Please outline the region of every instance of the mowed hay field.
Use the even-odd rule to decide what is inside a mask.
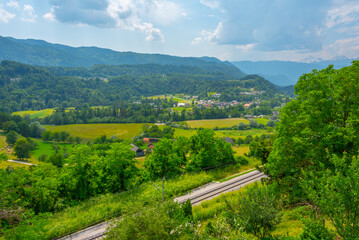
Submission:
[[[53,132],[56,131],[60,132],[63,131],[69,132],[71,136],[77,136],[85,140],[92,140],[99,136],[106,135],[107,137],[116,136],[123,139],[128,139],[140,134],[142,130],[143,123],[132,123],[128,124],[82,124],[66,125],[50,126],[46,126],[46,129]]]
[[[52,114],[55,110],[53,109],[43,109],[45,110],[35,111],[22,111],[14,112],[13,115],[17,115],[22,116],[22,117],[26,115],[30,115],[30,118],[43,118]]]
[[[227,127],[231,127],[235,125],[237,125],[241,122],[248,124],[249,122],[248,120],[241,118],[227,118],[225,119],[215,119],[201,120],[197,120],[187,121],[187,124],[192,128],[212,128],[217,127],[222,128]]]

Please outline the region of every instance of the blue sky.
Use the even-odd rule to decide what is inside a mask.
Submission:
[[[94,46],[108,48],[119,51],[130,51],[146,53],[158,53],[182,56],[212,56],[224,60],[270,60],[311,61],[322,59],[359,58],[359,0],[0,0],[0,35],[23,39],[42,39],[50,42],[75,46]]]

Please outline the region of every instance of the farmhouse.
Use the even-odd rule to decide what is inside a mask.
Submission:
[[[233,146],[234,144],[233,140],[229,137],[224,137],[223,140],[229,143]]]
[[[141,149],[135,145],[131,143],[132,144],[130,144],[132,148],[130,149],[136,153],[136,157],[140,157],[145,155],[145,152]]]

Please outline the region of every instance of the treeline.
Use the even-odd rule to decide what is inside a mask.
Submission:
[[[58,109],[50,115],[38,120],[43,124],[49,125],[83,124],[81,123],[139,123],[174,122],[190,120],[209,119],[218,119],[232,117],[239,117],[246,112],[241,105],[224,108],[213,107],[209,108],[201,107],[193,107],[192,110],[188,110],[184,109],[180,112],[173,111],[168,108],[163,108],[163,104],[158,107],[158,105],[125,103],[117,106],[105,107],[90,107],[82,109],[73,109],[67,110],[63,108]]]
[[[231,81],[219,81],[218,76],[194,73],[188,74],[184,73],[164,74],[150,74],[142,76],[131,75],[129,74],[108,78],[110,79],[56,76],[44,68],[31,66],[9,61],[2,61],[0,65],[0,111],[11,112],[23,110],[38,110],[47,108],[62,107],[81,107],[85,104],[92,106],[109,106],[118,101],[128,100],[135,101],[143,96],[150,96],[171,93],[169,94],[184,93],[199,96],[201,99],[207,97],[207,92],[222,92],[231,100],[248,98],[243,95],[238,95],[236,89],[245,87],[266,91],[266,97],[274,97],[279,91],[275,86],[262,78],[255,76],[246,77],[241,80]]]

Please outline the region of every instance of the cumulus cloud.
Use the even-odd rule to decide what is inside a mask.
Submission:
[[[200,0],[201,3],[206,6],[214,9],[215,8],[219,8],[220,4],[220,2],[216,0]]]
[[[16,16],[15,14],[8,12],[3,9],[2,10],[2,6],[0,3],[0,22],[8,23],[9,21],[10,20]]]
[[[168,0],[91,0],[87,1],[81,0],[49,0],[52,6],[51,11],[43,16],[45,19],[52,20],[56,19],[57,21],[75,24],[84,24],[98,27],[117,28],[144,32],[146,35],[146,40],[153,41],[163,41],[164,39],[160,29],[154,26],[154,24],[161,25],[166,25],[171,23],[186,14],[181,8],[180,6]]]
[[[281,0],[274,0],[270,1],[260,0],[220,0],[219,7],[226,13],[227,18],[221,21],[213,32],[209,40],[218,44],[241,45],[254,44],[257,49],[268,51],[273,51],[299,49],[317,50],[322,47],[324,29],[325,25],[327,0],[319,0],[315,1],[307,0],[295,0],[291,1]]]
[[[22,20],[28,22],[35,22],[36,17],[37,19],[37,14],[36,16],[34,9],[31,5],[25,4],[23,9],[24,11],[24,17],[22,17]]]
[[[19,8],[20,7],[18,2],[14,0],[10,0],[7,4],[7,6],[14,8]]]

